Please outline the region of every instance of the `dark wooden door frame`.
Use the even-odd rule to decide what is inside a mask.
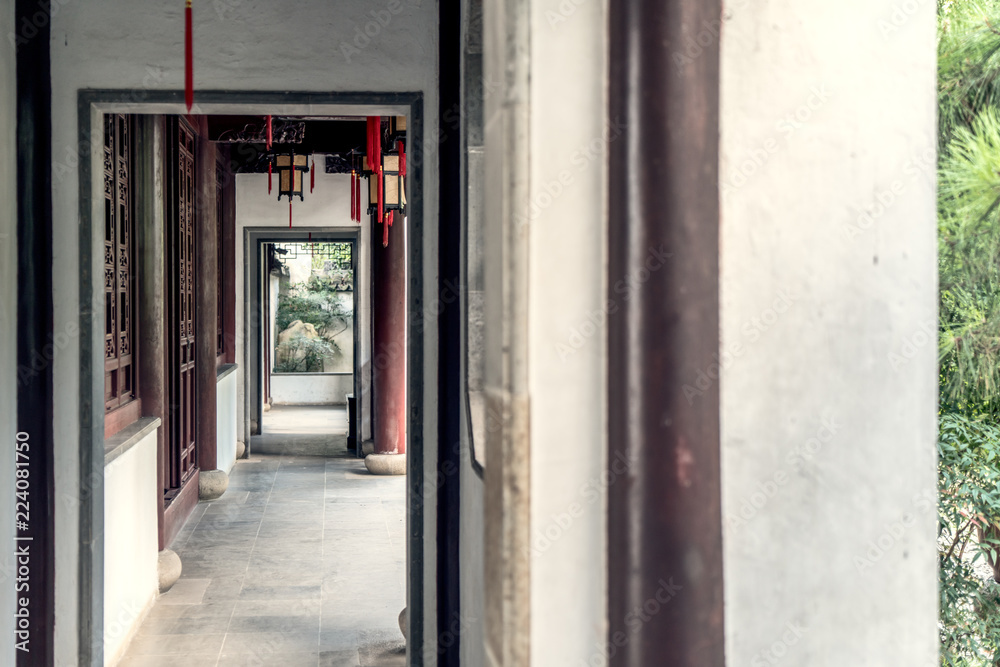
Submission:
[[[18,574],[17,613],[23,609],[29,613],[28,628],[18,626],[16,639],[26,650],[16,650],[17,666],[49,667],[53,664],[54,590],[54,467],[53,338],[52,232],[53,228],[52,195],[50,25],[48,6],[27,0],[15,0],[14,13],[15,25],[32,25],[38,32],[31,38],[18,35],[16,49],[17,134],[16,143],[17,189],[16,241],[17,249],[17,413],[17,471],[27,475],[3,483],[23,482],[15,487],[27,504],[9,510],[26,510],[17,516],[15,568],[26,567],[27,577]],[[104,392],[104,321],[100,322],[99,393],[85,394],[100,414],[97,436],[103,438]],[[14,460],[16,446],[12,443],[3,451]],[[103,299],[103,242],[101,261],[101,294]],[[86,643],[91,643],[90,628],[86,628]],[[99,503],[92,511],[104,511]],[[14,635],[15,627],[3,630]],[[81,551],[87,543],[81,539]]]
[[[91,471],[103,471],[104,451],[103,418],[103,322],[91,309],[83,308],[80,314],[80,487],[87,492],[81,494],[79,510],[80,544],[78,582],[79,643],[77,664],[88,667],[103,667],[103,594],[103,488],[93,488]],[[409,251],[408,312],[423,313],[425,251],[424,244],[424,105],[422,93],[339,92],[335,93],[259,91],[255,92],[207,90],[197,92],[198,104],[230,106],[234,108],[300,105],[304,107],[349,106],[356,108],[391,109],[404,108],[408,117],[408,199]],[[422,611],[425,607],[424,554],[424,430],[425,379],[423,354],[425,334],[423,317],[409,317],[407,374],[409,467],[407,478],[408,528],[408,566],[409,646],[423,647],[425,637]],[[183,90],[107,89],[88,89],[77,92],[77,130],[79,155],[91,155],[93,114],[119,111],[131,113],[183,113],[184,94]],[[91,303],[102,288],[94,269],[96,258],[93,251],[94,217],[92,207],[92,165],[89,159],[79,160],[79,218],[81,283],[80,290],[81,303]],[[409,667],[423,666],[423,650],[409,650]],[[51,160],[50,151],[43,151],[45,160]],[[447,483],[457,483],[458,479],[447,478]],[[48,85],[48,76],[38,78]],[[46,179],[52,170],[44,169]]]
[[[682,388],[717,364],[719,336],[718,187],[719,87],[719,41],[713,40],[698,56],[679,65],[672,58],[701,27],[718,23],[720,0],[624,0],[610,5],[610,120],[623,123],[625,136],[609,145],[609,286],[628,276],[650,276],[608,321],[609,461],[630,461],[625,480],[609,486],[609,646],[616,647],[609,663],[614,667],[724,667],[722,539],[718,383],[689,403]],[[653,607],[657,607],[636,636],[629,627],[633,610]],[[652,251],[669,255],[655,272],[645,265]]]
[[[265,243],[277,243],[338,241],[352,243],[352,257],[356,258],[360,247],[360,230],[330,227],[306,227],[295,229],[271,227],[244,227],[244,314],[245,325],[248,333],[246,349],[249,362],[247,371],[244,376],[249,418],[262,419],[265,394],[268,384],[267,375],[264,371],[268,364],[268,351],[273,344],[263,326],[264,320],[263,308],[269,298],[262,290],[267,268],[264,264]],[[354,283],[354,313],[358,312],[357,276],[355,272]],[[354,374],[356,379],[360,373],[359,359],[355,349]],[[354,339],[358,335],[357,318],[355,314]],[[252,451],[248,432],[247,452]]]

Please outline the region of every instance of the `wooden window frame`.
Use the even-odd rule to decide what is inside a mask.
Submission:
[[[140,418],[142,409],[138,377],[139,366],[137,300],[139,292],[137,283],[135,206],[134,202],[136,147],[134,141],[137,127],[133,117],[123,114],[109,114],[105,116],[104,130],[105,232],[105,323],[105,437],[109,437]],[[123,342],[127,351],[125,355],[121,352]],[[119,389],[125,382],[129,390]],[[126,143],[123,155],[119,147]],[[108,356],[113,347],[115,354]],[[110,322],[112,330],[106,328]]]

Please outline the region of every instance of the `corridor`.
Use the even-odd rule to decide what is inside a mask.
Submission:
[[[405,477],[374,477],[342,445],[331,458],[285,454],[254,454],[234,466],[228,491],[217,501],[199,504],[172,546],[183,561],[183,576],[155,605],[130,646],[122,665],[129,667],[267,666],[386,667],[405,664],[405,644],[396,620],[405,603]]]

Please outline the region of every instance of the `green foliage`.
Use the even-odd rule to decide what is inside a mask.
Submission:
[[[938,204],[941,416],[939,442],[940,639],[942,666],[971,667],[1000,665],[1000,587],[995,583],[1000,532],[1000,423],[1000,114],[1000,0],[939,0],[938,82],[939,86],[939,189]]]
[[[939,239],[942,400],[945,407],[971,413],[958,404],[967,404],[978,411],[985,405],[995,403],[1000,382],[1000,226],[1000,115],[996,110],[986,109],[975,118],[969,128],[957,127],[947,152],[941,159],[939,175]]]
[[[1000,521],[1000,429],[990,423],[957,415],[943,415],[939,428],[939,489],[940,633],[942,664],[955,666],[992,665],[1000,655],[1000,587],[975,572],[975,564],[982,562],[995,568],[1000,547],[1000,532],[994,528]]]
[[[335,343],[322,337],[314,338],[302,335],[296,335],[277,346],[280,361],[274,366],[274,372],[282,373],[301,372],[324,372],[324,361],[334,356],[338,350]]]
[[[276,325],[279,332],[284,331],[296,321],[314,325],[319,337],[296,335],[277,345],[275,372],[323,372],[325,360],[332,358],[340,350],[334,338],[348,328],[350,312],[342,306],[338,294],[327,280],[313,276],[307,283],[298,283],[280,297],[276,317]]]
[[[288,293],[280,297],[276,318],[276,324],[279,332],[287,329],[296,319],[314,325],[319,332],[331,338],[347,328],[346,318],[351,314],[341,304],[337,293],[328,282],[314,276],[306,283],[299,283],[291,287]],[[341,326],[340,331],[330,331]]]

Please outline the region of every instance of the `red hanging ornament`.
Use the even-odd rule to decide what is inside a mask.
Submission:
[[[361,178],[359,174],[355,182],[356,194],[355,193],[356,209],[356,216],[355,220],[360,225],[362,216],[361,213]]]
[[[310,193],[313,193],[315,185],[315,161],[314,156],[311,160],[310,175]]]
[[[192,7],[192,0],[186,0],[185,13],[185,100],[187,111],[190,114],[193,105],[194,95],[193,60],[193,30]]]
[[[377,195],[377,222],[382,223],[384,219],[383,188],[381,150],[381,117],[377,116],[367,116],[368,144],[367,158],[369,167],[372,171],[374,177],[378,178]]]
[[[268,156],[268,193],[271,194],[272,190],[272,163],[271,158],[272,157]]]
[[[293,200],[291,196],[289,198],[289,227],[291,230],[292,226],[292,210]]]
[[[355,219],[355,174],[354,170],[351,171],[350,194],[351,199],[350,204],[351,208],[350,211],[351,219],[352,223]]]
[[[399,176],[404,179],[406,175],[406,161],[405,146],[402,140],[397,140],[397,146],[399,157]]]
[[[271,115],[266,115],[266,147],[267,151],[271,151],[273,140],[273,123]]]
[[[389,228],[391,225],[393,215],[393,211],[389,211],[384,222],[383,227],[383,247],[387,247],[389,239]]]

